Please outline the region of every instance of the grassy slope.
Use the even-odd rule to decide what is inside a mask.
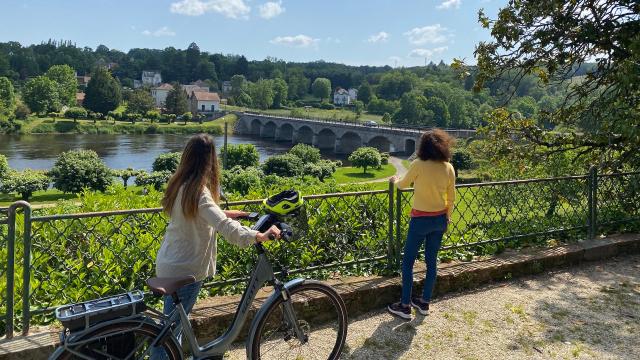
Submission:
[[[367,173],[363,173],[363,170],[360,168],[348,167],[341,167],[334,173],[333,178],[340,184],[359,182],[367,181],[376,180],[391,176],[395,174],[396,170],[394,166],[390,164],[386,164],[380,169],[367,169]]]

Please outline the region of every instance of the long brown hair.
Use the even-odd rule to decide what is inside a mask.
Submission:
[[[199,134],[190,138],[186,145],[182,154],[180,163],[175,173],[169,181],[162,202],[162,206],[165,213],[170,214],[181,186],[183,186],[182,199],[182,210],[185,218],[190,219],[196,218],[199,199],[205,187],[209,189],[215,202],[219,202],[219,166],[214,141],[211,136],[204,134]]]
[[[448,135],[445,131],[438,129],[433,129],[422,134],[417,152],[417,157],[424,161],[429,160],[439,161],[443,162],[450,161],[452,155],[450,149],[454,142],[454,138]]]

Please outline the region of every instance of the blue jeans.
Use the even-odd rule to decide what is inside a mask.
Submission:
[[[439,215],[437,216],[413,217],[410,219],[407,238],[404,249],[404,254],[402,262],[402,295],[401,302],[406,305],[410,304],[413,282],[413,267],[418,253],[424,241],[425,247],[425,258],[427,267],[426,276],[422,297],[424,301],[429,302],[431,298],[437,274],[437,255],[441,245],[442,239],[447,227],[447,219],[446,215]]]
[[[196,302],[198,294],[202,286],[202,280],[194,283],[184,286],[177,290],[177,294],[187,314],[189,314]],[[175,308],[172,296],[168,295],[164,297],[164,305],[163,312],[165,316],[168,316]],[[166,352],[162,348],[154,347],[151,352],[151,359],[156,360],[161,360],[167,358]],[[181,343],[181,333],[177,335],[179,343]]]

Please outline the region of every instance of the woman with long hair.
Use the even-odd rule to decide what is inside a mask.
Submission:
[[[179,289],[176,293],[188,314],[196,301],[203,280],[214,275],[216,266],[217,245],[216,234],[220,233],[227,241],[241,247],[246,247],[254,243],[267,241],[270,235],[280,237],[280,230],[274,226],[262,234],[243,225],[232,219],[248,215],[244,212],[235,210],[222,210],[218,205],[220,197],[220,171],[213,137],[201,133],[190,138],[183,151],[180,163],[175,173],[169,181],[162,202],[163,211],[170,216],[170,221],[166,230],[163,241],[156,258],[156,275],[161,278],[188,276],[194,276],[196,281]],[[163,313],[169,315],[175,306],[171,296],[165,296]]]
[[[412,162],[407,172],[400,180],[395,176],[389,180],[401,189],[414,185],[413,201],[409,226],[402,263],[402,292],[401,301],[388,306],[389,312],[404,319],[411,319],[411,305],[422,315],[427,315],[437,272],[437,255],[440,248],[443,236],[450,221],[455,199],[455,172],[453,167],[450,163],[453,139],[444,131],[437,129],[425,132],[421,137],[417,151],[417,159]],[[427,268],[423,291],[421,296],[411,296],[413,283],[413,268],[418,252],[424,242]]]

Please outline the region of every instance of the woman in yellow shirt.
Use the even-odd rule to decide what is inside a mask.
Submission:
[[[402,294],[401,301],[388,306],[388,311],[393,314],[405,319],[411,319],[411,305],[423,315],[427,314],[437,272],[437,256],[444,233],[450,220],[455,198],[455,172],[453,167],[449,162],[451,155],[450,148],[454,140],[445,132],[438,129],[425,132],[421,137],[417,152],[417,159],[412,162],[407,172],[400,180],[395,176],[390,179],[399,189],[408,188],[413,182],[414,188],[413,203],[402,263]],[[425,246],[425,258],[427,266],[426,277],[422,297],[411,296],[413,281],[413,267],[419,250],[423,242]]]

